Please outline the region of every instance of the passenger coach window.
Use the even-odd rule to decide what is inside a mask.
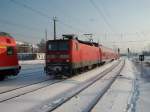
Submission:
[[[13,55],[14,54],[14,50],[13,47],[7,47],[7,55]]]

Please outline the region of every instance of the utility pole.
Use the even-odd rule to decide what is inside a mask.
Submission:
[[[105,31],[105,37],[104,35],[106,41],[107,39],[107,33]]]
[[[129,59],[130,57],[130,50],[131,49],[127,48],[128,56]]]
[[[45,29],[45,40],[47,43],[48,38],[47,40],[47,29]]]
[[[53,17],[54,27],[54,40],[56,40],[56,20],[57,22],[56,18],[57,20],[56,16]]]
[[[118,54],[120,54],[120,48],[118,48]]]

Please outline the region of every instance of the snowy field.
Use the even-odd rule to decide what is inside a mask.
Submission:
[[[138,72],[136,76],[137,77],[136,86],[136,92],[135,103],[135,107],[134,112],[150,112],[150,99],[149,101],[150,97],[150,66],[146,64],[143,64],[143,71],[141,74],[141,67],[140,63],[135,63]],[[145,60],[148,61],[150,60]]]
[[[107,64],[99,68],[97,68],[77,76],[73,77],[62,82],[60,82],[32,92],[19,96],[18,95],[19,93],[14,91],[10,93],[5,93],[5,95],[1,94],[0,100],[3,101],[4,98],[14,96],[12,95],[16,96],[17,93],[17,96],[19,97],[16,97],[6,101],[0,103],[0,109],[4,111],[5,112],[10,112],[11,109],[11,112],[22,112],[24,111],[29,112],[34,110],[50,101],[55,97],[59,96],[63,94],[67,91],[75,87],[81,83],[85,81],[103,71],[113,65],[113,64],[117,62],[115,60],[114,62]],[[44,74],[43,76],[37,76],[36,75],[35,73],[34,76],[29,77],[31,78],[26,78],[29,80],[23,81],[25,80],[24,78],[20,79],[20,81],[17,79],[13,81],[9,80],[10,81],[5,81],[1,83],[0,82],[0,87],[4,87],[0,89],[2,93],[5,90],[14,88],[20,86],[22,86],[37,80],[41,80],[44,78]],[[28,87],[23,89],[24,91],[29,90]],[[42,87],[43,83],[41,83],[37,85]],[[49,83],[52,83],[53,80],[49,80]],[[35,77],[39,77],[35,79],[34,77]],[[38,75],[38,73],[36,74]],[[7,108],[8,107],[10,108]],[[15,107],[17,108],[14,108]]]
[[[92,111],[93,112],[129,112],[131,110],[132,106],[131,107],[132,103],[131,98],[132,98],[134,90],[134,86],[135,76],[136,71],[134,66],[130,61],[126,60],[126,63],[124,68],[120,74],[120,77],[116,78],[118,79],[116,80],[108,91],[102,98]]]
[[[20,74],[14,78],[9,78],[2,82],[0,82],[0,108],[2,112],[16,112],[43,112],[53,105],[64,99],[66,95],[69,95],[71,91],[73,92],[78,86],[99,74],[113,65],[118,61],[114,61],[92,70],[73,77],[66,80],[62,80],[61,82],[56,82],[60,80],[51,79],[45,75],[43,70],[44,64],[44,60],[35,60],[33,61],[20,61],[21,67],[22,65],[22,70]],[[127,59],[126,59],[124,67],[120,74],[114,82],[93,108],[91,111],[96,112],[133,112],[138,104],[137,101],[137,91],[135,81],[135,77],[138,73],[133,63]],[[104,77],[95,83],[90,86],[82,92],[71,99],[57,109],[53,111],[57,112],[80,112],[92,102],[98,94],[102,94],[105,89],[109,84],[116,76],[118,71],[121,64],[114,69],[108,74]],[[148,97],[148,93],[143,93],[143,95],[147,94]],[[140,110],[136,112],[141,112]]]
[[[35,64],[44,64],[45,62],[45,60],[26,60],[24,61],[19,61],[20,66],[21,65],[23,65],[28,64],[26,65],[32,64],[30,65]]]
[[[44,81],[49,79],[44,72],[44,61],[42,60],[34,60],[30,61],[21,61],[19,62],[21,66],[21,70],[19,74],[16,76],[11,76],[9,77],[5,80],[1,82],[0,83],[0,93],[3,92],[18,88],[26,86],[40,82]]]

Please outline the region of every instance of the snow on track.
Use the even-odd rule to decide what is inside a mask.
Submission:
[[[93,109],[92,112],[127,112],[131,110],[132,106],[132,94],[134,91],[135,72],[133,64],[128,60],[126,60],[126,64],[124,68],[120,74],[123,76],[118,77],[114,83],[113,83],[111,87],[108,91],[101,99]]]
[[[115,78],[118,74],[118,71],[119,73],[122,66],[123,62],[120,64],[110,72],[106,75],[87,88],[80,93],[74,97],[70,99],[70,100],[63,104],[52,112],[73,112],[71,111],[78,112],[88,112],[92,107],[95,103],[97,99],[103,95],[107,90],[111,84],[115,79]]]
[[[9,77],[5,80],[0,82],[0,93],[14,89],[22,87],[29,85],[33,85],[32,84],[40,82],[48,79],[50,77],[47,77],[44,73],[44,64],[37,64],[39,63],[38,61],[40,60],[34,60],[30,61],[25,61],[24,64],[25,62],[29,64],[25,65],[21,65],[22,67],[22,68],[20,72],[17,76],[13,76]],[[41,63],[43,60],[40,62]]]
[[[10,112],[11,109],[11,112],[20,112],[25,111],[29,112],[30,111],[34,111],[33,109],[37,108],[45,104],[46,104],[51,101],[54,97],[59,96],[66,91],[78,85],[82,82],[88,80],[88,79],[93,77],[103,71],[111,66],[118,61],[113,61],[115,62],[110,63],[99,68],[94,69],[88,72],[84,73],[81,75],[76,76],[62,82],[58,83],[55,84],[42,89],[36,91],[31,93],[26,94],[20,97],[18,97],[2,103],[0,103],[0,109],[4,111],[5,112]]]
[[[14,78],[11,80],[10,79],[0,82],[0,93],[11,90],[17,88],[23,87],[29,85],[33,85],[31,84],[37,83],[48,79],[50,78],[45,76],[47,75],[43,74],[43,72],[37,72],[39,73],[34,73],[29,75],[25,77],[21,77],[21,76]]]
[[[150,99],[149,101],[150,97],[150,60],[145,59],[145,62],[148,62],[144,64],[143,62],[143,71],[141,75],[141,63],[134,63],[137,69],[138,73],[136,74],[137,80],[136,79],[136,83],[135,87],[136,85],[133,101],[132,99],[133,105],[133,107],[132,112],[150,112]]]
[[[44,64],[45,62],[45,60],[27,60],[23,61],[19,61],[19,64],[23,65],[30,64]]]
[[[31,92],[35,91],[48,86],[61,81],[62,80],[47,80],[45,81],[44,81],[34,84],[27,86],[21,88],[21,87],[17,89],[12,90],[4,93],[0,94],[0,103],[5,102],[3,101],[9,100],[13,98],[20,97],[18,96],[24,95]]]

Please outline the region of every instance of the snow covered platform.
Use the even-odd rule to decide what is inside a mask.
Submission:
[[[124,68],[120,74],[120,75],[116,80],[111,87],[107,92],[97,104],[93,109],[92,112],[130,112],[132,109],[132,99],[134,91],[134,86],[136,70],[135,67],[132,62],[126,59],[125,67]]]
[[[109,63],[97,68],[79,75],[73,77],[58,83],[53,84],[46,87],[30,93],[28,93],[18,97],[10,99],[10,100],[0,103],[0,108],[2,111],[9,112],[21,112],[43,112],[53,105],[50,105],[56,103],[63,99],[65,95],[66,95],[76,87],[78,87],[81,83],[86,81],[93,77],[102,72],[106,69],[112,66],[114,64],[118,62],[116,61],[112,61],[114,62]],[[101,98],[97,104],[95,106],[92,111],[93,112],[130,112],[130,110],[133,110],[134,101],[135,101],[133,97],[135,94],[135,79],[136,69],[132,62],[126,59],[125,66],[122,71],[118,77],[108,90]],[[112,70],[109,75],[104,76],[101,80],[92,85],[88,88],[82,92],[82,94],[74,96],[73,99],[66,102],[66,103],[70,101],[74,101],[72,106],[68,105],[67,104],[66,108],[71,110],[67,112],[82,112],[80,111],[82,110],[75,111],[72,107],[80,109],[81,103],[82,103],[84,107],[87,107],[88,101],[90,102],[92,98],[95,99],[94,95],[98,95],[107,84],[108,86],[109,80],[113,79],[116,74],[115,72],[120,68],[117,68]],[[38,64],[38,60],[36,61],[27,61],[26,64],[22,63],[24,67],[24,71],[29,68],[25,66],[37,67],[35,68],[37,69],[41,68],[42,64]],[[64,111],[58,111],[61,112],[66,112],[68,111],[66,110]],[[30,68],[31,72],[34,68]],[[40,79],[42,77],[38,77],[36,78]],[[85,100],[81,100],[81,96],[83,99]],[[54,100],[57,99],[59,100]]]
[[[143,64],[143,71],[141,74],[141,63],[135,63],[136,66],[138,71],[139,71],[137,75],[136,88],[136,94],[134,100],[134,108],[133,112],[150,112],[150,99],[149,101],[150,97],[150,64],[146,63],[148,64]],[[147,59],[146,61],[148,61]]]
[[[23,65],[26,64],[44,64],[45,62],[45,60],[27,60],[23,61],[19,61],[19,64]]]

